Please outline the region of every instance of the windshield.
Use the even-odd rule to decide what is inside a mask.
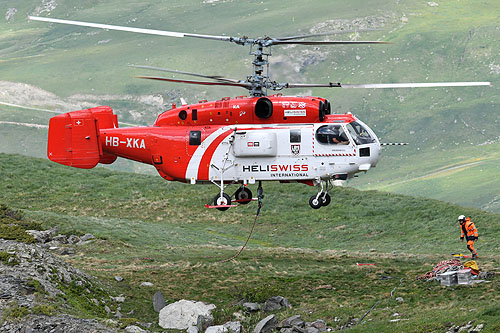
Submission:
[[[346,126],[351,136],[357,145],[372,143],[376,141],[375,139],[371,137],[367,130],[359,123],[355,121],[354,122],[348,123]]]

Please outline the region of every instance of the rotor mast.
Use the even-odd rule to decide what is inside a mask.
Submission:
[[[257,47],[255,51],[250,50],[250,55],[254,55],[253,65],[254,71],[253,75],[247,76],[247,81],[251,84],[251,88],[249,90],[251,95],[255,97],[267,96],[267,86],[269,78],[269,64],[268,57],[272,53],[265,53],[262,43],[256,43]]]

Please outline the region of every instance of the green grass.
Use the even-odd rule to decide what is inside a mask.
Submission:
[[[134,310],[134,314],[122,320],[122,325],[136,321],[154,323],[153,330],[160,330],[151,300],[153,294],[160,289],[168,303],[181,299],[199,300],[217,304],[217,325],[233,318],[232,313],[240,310],[239,300],[260,301],[279,294],[289,299],[294,308],[276,313],[280,320],[298,313],[307,321],[323,318],[330,326],[338,328],[355,318],[359,318],[379,300],[378,305],[354,331],[441,331],[454,324],[464,324],[471,320],[486,324],[486,332],[500,328],[497,291],[499,281],[471,286],[445,288],[436,283],[418,282],[415,277],[430,270],[438,261],[449,258],[451,253],[466,251],[464,244],[459,242],[459,230],[456,219],[459,214],[471,215],[479,230],[480,240],[476,244],[481,257],[478,262],[481,270],[496,270],[500,261],[496,239],[500,232],[499,215],[428,199],[339,187],[332,192],[332,203],[326,208],[311,210],[306,200],[315,190],[304,185],[266,183],[263,210],[248,246],[237,259],[226,263],[220,262],[236,253],[248,235],[256,208],[253,204],[222,212],[202,208],[213,195],[215,187],[164,182],[159,176],[133,175],[104,169],[80,170],[64,167],[47,161],[15,155],[0,154],[0,171],[4,179],[0,184],[0,201],[23,211],[26,219],[37,221],[47,228],[57,225],[62,233],[92,233],[100,239],[77,249],[77,255],[67,258],[70,262],[102,280],[111,295],[123,294],[126,298],[120,313]],[[74,298],[82,292],[67,287],[66,294],[74,313],[105,319],[106,315],[85,298]],[[244,326],[249,330],[267,314],[247,315]],[[395,312],[408,321],[390,322]],[[143,281],[153,282],[154,287],[139,287]],[[125,281],[115,282],[114,275],[121,275]],[[376,266],[357,266],[356,263],[374,263]],[[404,297],[404,303],[396,302],[395,297]]]

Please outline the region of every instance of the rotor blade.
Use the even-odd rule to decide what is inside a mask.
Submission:
[[[331,83],[319,84],[307,84],[285,83],[283,86],[283,88],[303,88],[322,87],[330,87],[328,88],[335,87],[341,87],[343,86],[339,83],[333,83],[329,82]]]
[[[296,41],[278,40],[274,40],[269,44],[274,45],[296,44],[301,45],[330,45],[335,44],[333,45],[344,44],[378,44],[391,44],[390,42],[378,41]]]
[[[66,20],[50,18],[32,16],[28,16],[28,19],[38,21],[57,23],[80,26],[121,31],[134,32],[138,33],[156,35],[174,37],[191,37],[207,39],[226,41],[232,41],[233,37],[224,36],[206,35],[186,33],[175,32],[149,29],[128,27],[112,25],[93,23],[78,21]]]
[[[230,86],[234,86],[246,88],[251,88],[251,85],[248,83],[237,83],[215,82],[196,81],[184,80],[180,80],[167,78],[159,77],[141,76],[137,76],[137,78],[164,81],[180,83],[192,84],[207,85],[211,85]]]
[[[344,88],[366,88],[370,89],[371,88],[375,89],[386,88],[421,88],[444,87],[450,87],[473,86],[491,86],[491,82],[442,82],[440,83],[401,83],[379,84],[342,84],[341,87]]]
[[[310,88],[314,87],[347,88],[366,88],[370,89],[391,88],[420,88],[443,87],[449,87],[472,86],[491,86],[491,82],[452,82],[430,83],[401,83],[379,84],[349,84],[333,83],[329,83],[319,84],[305,84],[287,83],[283,84],[283,88]]]
[[[206,75],[188,72],[157,67],[152,66],[140,65],[129,65],[129,67],[130,67],[153,70],[162,71],[172,73],[187,75],[211,79],[224,82],[237,83],[241,82],[240,81],[235,79],[225,78],[220,76],[216,76]]]
[[[275,38],[276,40],[283,41],[291,40],[296,39],[309,38],[313,37],[324,36],[342,34],[361,32],[374,31],[379,31],[379,29],[359,29],[353,30],[355,29],[351,30],[340,30],[321,33],[312,34],[300,35],[284,37]]]

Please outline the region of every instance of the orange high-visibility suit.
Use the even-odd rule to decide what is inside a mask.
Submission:
[[[477,257],[477,252],[474,248],[474,241],[478,239],[478,231],[474,224],[471,220],[469,216],[465,220],[465,222],[460,224],[461,235],[460,239],[463,241],[465,235],[467,242],[467,248],[471,251],[472,255],[473,258]]]

